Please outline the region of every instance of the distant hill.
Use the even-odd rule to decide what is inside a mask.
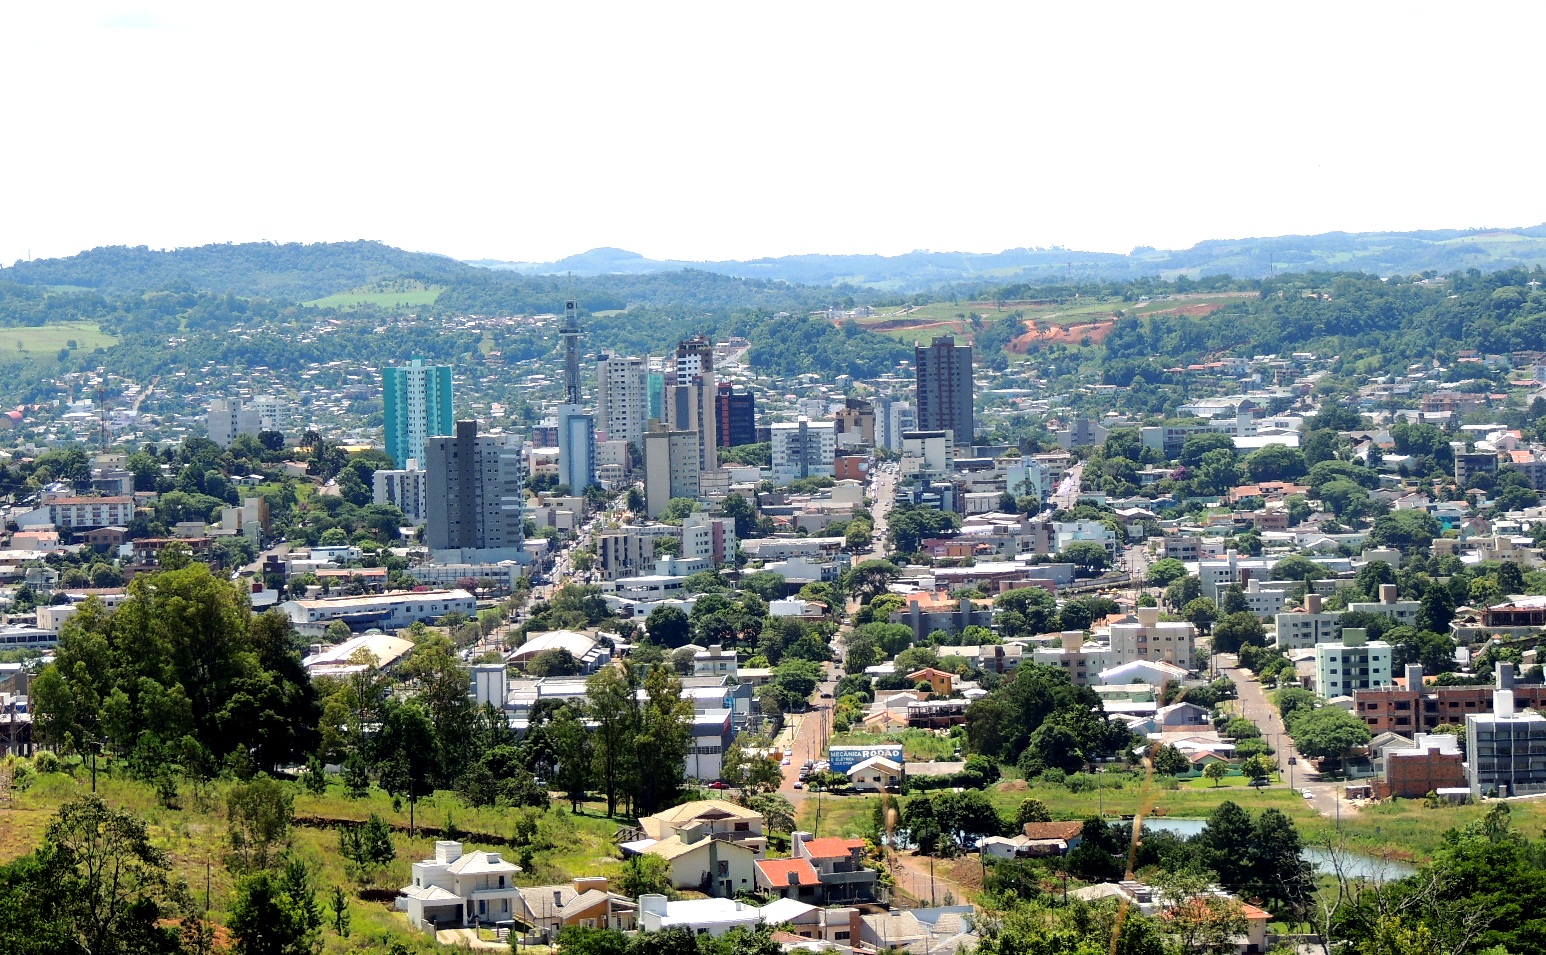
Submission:
[[[219,244],[165,251],[120,246],[96,248],[71,257],[20,262],[0,270],[0,280],[29,285],[70,286],[113,292],[183,287],[242,295],[305,301],[359,288],[386,279],[410,276],[430,281],[446,281],[476,272],[470,267],[446,256],[408,252],[374,241],[325,243],[263,243]]]
[[[1012,249],[996,253],[914,252],[896,256],[864,255],[801,255],[750,260],[712,261],[653,260],[625,250],[604,247],[544,264],[478,260],[468,264],[536,276],[569,273],[585,276],[697,269],[735,276],[813,285],[847,284],[908,294],[958,282],[1039,283],[1073,280],[1119,280],[1153,276],[1168,278],[1224,273],[1258,279],[1282,272],[1359,271],[1385,276],[1433,271],[1442,274],[1474,268],[1485,271],[1546,264],[1546,224],[1527,228],[1499,230],[1441,230],[1410,232],[1328,233],[1318,235],[1208,240],[1182,251],[1139,248],[1126,255],[1061,249]]]

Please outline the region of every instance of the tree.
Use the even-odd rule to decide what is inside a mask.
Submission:
[[[1154,771],[1163,775],[1175,776],[1188,772],[1192,766],[1183,753],[1174,746],[1168,744],[1158,748],[1155,752],[1153,759]]]
[[[595,727],[592,734],[592,745],[595,763],[595,781],[606,795],[608,816],[616,816],[619,800],[626,797],[638,764],[635,733],[640,720],[631,667],[625,662],[623,666],[607,666],[587,678],[587,714]]]
[[[823,673],[821,666],[805,659],[788,658],[783,661],[772,671],[771,683],[778,688],[783,710],[789,710],[804,706],[820,681]]]
[[[1015,821],[1017,826],[1023,826],[1028,823],[1046,822],[1051,821],[1051,815],[1045,803],[1034,797],[1028,797],[1021,802],[1017,808]]]
[[[577,814],[593,781],[593,754],[590,734],[579,717],[576,707],[565,704],[546,725],[547,737],[552,743],[558,761],[552,781],[553,786],[566,794],[571,803],[571,811]]]
[[[645,699],[640,707],[639,727],[634,743],[637,752],[648,755],[649,769],[636,774],[635,808],[639,815],[648,815],[672,805],[678,800],[685,781],[685,764],[692,738],[693,703],[683,696],[681,679],[661,664],[650,668],[643,681]]]
[[[1163,558],[1148,567],[1147,576],[1147,585],[1155,587],[1165,587],[1177,580],[1184,578],[1188,574],[1185,565],[1181,560],[1173,558]]]
[[[227,797],[227,814],[228,836],[231,848],[229,864],[236,872],[251,872],[272,867],[289,844],[289,834],[293,816],[293,797],[283,785],[265,776],[259,776],[250,782],[234,786]]]
[[[1314,759],[1333,759],[1340,762],[1349,749],[1368,743],[1371,737],[1362,720],[1339,707],[1327,706],[1298,713],[1287,726],[1297,749],[1302,755]]]
[[[1272,703],[1278,707],[1281,718],[1286,726],[1290,726],[1296,714],[1302,711],[1314,708],[1318,699],[1313,692],[1299,687],[1282,687],[1272,694]]]
[[[1426,550],[1440,533],[1437,519],[1426,511],[1415,509],[1403,509],[1379,516],[1375,520],[1369,537],[1370,541],[1378,546],[1396,548],[1407,554]]]
[[[1246,457],[1244,461],[1244,466],[1253,482],[1293,481],[1305,475],[1307,467],[1303,454],[1297,449],[1278,444],[1268,445]]]
[[[257,871],[246,876],[237,883],[228,926],[235,939],[234,951],[239,955],[310,955],[320,949],[319,915],[313,922],[314,899],[308,909],[307,899],[293,897],[291,880],[267,871]]]
[[[437,753],[434,729],[427,710],[416,698],[405,703],[388,703],[383,724],[373,746],[381,784],[391,795],[408,798],[410,810],[410,835],[414,828],[414,812],[418,798],[430,794]]]
[[[1241,647],[1248,644],[1259,646],[1265,646],[1265,627],[1255,614],[1245,611],[1226,615],[1215,624],[1212,630],[1213,652],[1218,653],[1237,653]]]
[[[1276,767],[1270,757],[1263,754],[1258,754],[1249,757],[1242,761],[1241,766],[1242,775],[1251,780],[1269,777],[1274,772]]]
[[[724,751],[720,777],[726,784],[741,791],[743,800],[762,793],[776,791],[782,783],[783,775],[780,765],[762,753],[753,751],[755,747],[748,747],[739,735]],[[767,744],[766,740],[759,740],[758,743]]]
[[[1006,637],[1032,636],[1057,630],[1058,614],[1055,598],[1043,588],[1030,587],[1011,590],[999,595],[995,602],[1000,618],[1012,613],[1017,615],[1012,619],[1013,623],[1000,619],[999,624]]]
[[[526,665],[527,676],[536,677],[564,676],[577,675],[583,671],[583,665],[564,647],[553,647],[537,653]]]
[[[348,894],[343,887],[334,885],[330,893],[331,924],[336,934],[343,939],[351,935],[351,917]]]
[[[1215,893],[1208,874],[1194,871],[1166,872],[1155,880],[1155,888],[1171,903],[1159,923],[1175,941],[1179,952],[1221,952],[1235,949],[1235,938],[1246,930],[1247,925],[1242,904],[1237,899]]]
[[[1065,546],[1058,555],[1061,560],[1074,564],[1078,573],[1087,576],[1096,576],[1110,564],[1110,553],[1104,545],[1091,541],[1076,541]]]
[[[646,620],[645,626],[651,641],[661,646],[673,649],[688,644],[691,634],[691,623],[687,614],[677,607],[669,606],[658,606],[652,610]]]
[[[82,955],[171,955],[182,952],[173,919],[189,905],[184,887],[171,881],[168,857],[152,845],[145,824],[128,812],[109,808],[99,797],[90,794],[63,804],[48,824],[39,849],[0,868],[0,947],[20,955],[51,955],[70,951]]]
[[[843,579],[843,586],[847,593],[864,603],[885,592],[890,582],[900,576],[900,569],[889,561],[877,559],[873,559],[860,562],[845,573]]]
[[[777,573],[765,571],[759,571],[743,576],[740,582],[740,590],[756,594],[766,601],[782,599],[786,590],[786,580],[784,576]]]
[[[1180,611],[1180,616],[1195,626],[1199,631],[1207,632],[1218,617],[1218,608],[1212,599],[1204,597],[1197,597],[1184,605]]]
[[[1203,776],[1212,781],[1215,787],[1219,785],[1221,781],[1228,776],[1228,764],[1222,761],[1217,761],[1208,764],[1203,771]]]
[[[670,894],[672,887],[672,873],[669,861],[658,855],[645,853],[630,857],[624,864],[620,887],[622,894],[630,898],[636,898],[645,894]]]
[[[1184,468],[1193,469],[1198,468],[1206,454],[1216,451],[1226,451],[1233,456],[1234,450],[1234,442],[1230,436],[1221,432],[1206,431],[1189,434],[1185,439],[1178,461]]]
[[[1428,586],[1421,600],[1416,622],[1419,629],[1440,633],[1447,632],[1456,609],[1456,604],[1448,589],[1438,585]]]
[[[373,884],[376,875],[394,860],[396,856],[389,828],[379,815],[372,813],[365,823],[356,825],[346,824],[340,827],[339,834],[340,855],[344,858],[354,879],[364,884]]]

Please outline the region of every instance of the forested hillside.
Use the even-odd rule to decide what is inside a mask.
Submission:
[[[180,287],[304,301],[410,273],[440,281],[469,273],[474,269],[448,257],[402,251],[379,242],[359,241],[336,243],[253,243],[210,245],[167,251],[152,250],[146,247],[100,247],[71,257],[20,262],[0,270],[0,282],[56,286],[70,286],[107,291],[149,290]]]
[[[949,283],[1003,281],[1043,284],[1064,281],[1118,281],[1153,276],[1172,278],[1184,274],[1193,277],[1223,273],[1253,278],[1267,278],[1281,273],[1338,270],[1370,272],[1381,276],[1430,272],[1441,274],[1468,269],[1493,270],[1546,264],[1546,225],[1515,229],[1350,233],[1206,240],[1187,249],[1169,250],[1141,247],[1126,255],[1059,248],[1021,248],[989,253],[915,251],[899,255],[798,255],[750,260],[701,262],[653,260],[620,249],[597,249],[549,263],[512,263],[484,260],[476,264],[531,274],[573,274],[646,273],[699,268],[729,275],[819,285],[847,284],[905,294],[939,288]]]

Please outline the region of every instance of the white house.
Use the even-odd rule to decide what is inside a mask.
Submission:
[[[694,934],[722,935],[734,928],[754,929],[760,921],[760,908],[727,898],[715,898],[668,901],[664,895],[646,894],[639,897],[639,928],[645,931],[657,931],[673,927],[685,928]]]
[[[519,889],[513,884],[520,867],[502,860],[499,853],[482,851],[464,853],[460,841],[436,841],[434,858],[414,863],[411,868],[412,883],[400,890],[396,903],[398,908],[406,913],[411,924],[418,929],[427,925],[459,927],[474,924],[508,921],[521,905]]]

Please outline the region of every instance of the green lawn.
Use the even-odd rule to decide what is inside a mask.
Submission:
[[[385,308],[418,306],[432,304],[444,290],[444,286],[430,285],[415,281],[405,280],[379,283],[332,295],[305,303],[319,307],[352,308],[367,304]]]
[[[102,331],[96,323],[79,321],[37,326],[15,327],[0,329],[0,360],[15,362],[32,360],[41,357],[51,357],[62,348],[68,348],[71,341],[75,342],[76,350],[90,351],[98,347],[108,348],[117,343],[118,338]]]

